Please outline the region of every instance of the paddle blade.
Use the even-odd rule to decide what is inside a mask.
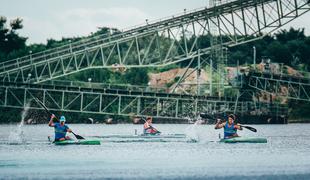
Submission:
[[[85,139],[85,138],[81,136],[76,134],[73,132],[71,133],[78,139]]]
[[[254,132],[258,132],[257,131],[255,128],[248,126],[241,125],[241,127],[245,128]]]

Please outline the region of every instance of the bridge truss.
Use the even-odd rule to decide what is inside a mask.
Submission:
[[[109,89],[99,89],[72,87],[63,87],[47,85],[13,84],[7,84],[4,86],[0,86],[0,106],[4,107],[21,108],[30,102],[30,108],[35,109],[41,109],[40,105],[33,100],[34,97],[38,97],[49,109],[56,111],[88,113],[111,115],[117,115],[132,116],[130,115],[146,116],[151,115],[158,118],[181,119],[195,119],[200,112],[205,112],[211,114],[221,112],[234,111],[240,115],[247,114],[251,112],[254,113],[260,110],[260,115],[267,115],[271,116],[276,113],[285,116],[288,108],[284,105],[280,106],[276,104],[272,105],[268,103],[245,101],[236,102],[233,98],[214,98],[199,96],[184,95],[176,94],[137,92],[132,92]]]
[[[74,73],[93,68],[110,68],[121,67],[125,68],[136,67],[148,67],[163,66],[197,57],[199,49],[201,54],[210,54],[211,47],[210,42],[206,42],[202,37],[207,36],[215,32],[212,36],[218,36],[220,39],[219,45],[229,47],[234,46],[261,38],[266,34],[270,33],[305,13],[310,9],[308,0],[235,0],[213,7],[200,9],[159,21],[108,36],[105,35],[101,36],[91,37],[82,41],[77,44],[71,44],[46,52],[31,55],[2,64],[0,68],[0,76],[3,81],[24,82],[38,83],[64,76]]]
[[[206,37],[214,36],[219,40],[218,47],[231,47],[259,39],[265,35],[272,32],[307,12],[310,8],[308,0],[232,0],[217,6],[199,9],[181,14],[175,16],[132,28],[124,31],[94,36],[47,51],[36,53],[0,64],[0,79],[4,82],[12,82],[38,84],[89,69],[100,68],[106,68],[159,67],[190,60],[211,57],[215,46],[210,42],[205,41]],[[196,116],[198,112],[209,112],[222,109],[236,109],[241,113],[249,111],[255,107],[262,107],[266,105],[258,105],[251,101],[245,102],[226,101],[221,99],[213,100],[208,99],[204,96],[180,97],[176,98],[169,97],[149,96],[145,94],[132,95],[130,91],[126,91],[127,94],[111,93],[102,90],[98,92],[93,90],[85,92],[58,88],[51,89],[45,86],[37,87],[15,85],[17,86],[1,86],[0,106],[7,107],[23,107],[32,96],[40,97],[49,108],[56,110],[91,113],[128,115],[133,113],[140,115],[151,115],[164,118],[183,118],[189,116]],[[32,108],[39,108],[36,104]],[[267,113],[274,113],[271,111],[267,110]]]
[[[257,74],[255,75],[250,75],[249,78],[248,85],[253,88],[257,90],[281,97],[284,97],[290,99],[306,101],[310,101],[310,79],[299,77],[274,75],[272,74]]]

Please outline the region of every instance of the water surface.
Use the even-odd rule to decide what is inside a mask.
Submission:
[[[81,145],[61,146],[56,146],[48,142],[47,135],[53,135],[53,129],[45,125],[24,125],[18,132],[19,125],[0,125],[0,179],[73,179],[100,179],[104,178],[121,179],[210,179],[304,179],[310,179],[310,124],[268,125],[253,125],[259,132],[254,133],[245,129],[238,134],[242,136],[254,136],[265,137],[269,140],[267,144],[226,144],[218,142],[219,133],[222,134],[222,130],[216,130],[210,125],[202,125],[189,128],[189,125],[167,124],[157,124],[156,127],[164,133],[189,133],[200,141],[195,143],[182,140],[173,140],[165,142],[113,142],[108,139],[101,139],[102,143],[100,146],[85,146]],[[143,131],[141,125],[122,124],[118,125],[104,125],[68,124],[76,133],[86,137],[93,136],[100,136],[112,134],[134,134],[136,128],[139,134]],[[22,140],[12,140],[12,133],[22,133]]]

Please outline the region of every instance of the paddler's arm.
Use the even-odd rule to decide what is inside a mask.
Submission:
[[[57,117],[53,114],[52,113],[50,120],[48,124],[50,127],[54,127],[56,125],[53,123],[53,119]]]
[[[156,130],[157,132],[157,129],[150,125],[149,124],[147,128],[145,128],[145,130],[152,129]]]
[[[159,131],[155,128],[152,126],[153,125],[146,122],[147,124],[146,123],[147,128],[145,128],[145,130],[152,129],[156,131],[157,132],[161,132]]]
[[[65,125],[65,131],[69,133],[72,133],[72,130],[67,126],[69,125]]]
[[[243,130],[244,129],[240,126],[239,122],[237,125],[234,125],[234,128],[239,130]]]
[[[152,129],[154,129],[150,126],[146,128],[145,129],[145,130]]]
[[[160,131],[159,131],[155,128],[152,126],[149,127],[154,130],[155,130],[155,131],[160,133]]]
[[[157,129],[153,127],[152,124],[153,123],[148,123],[148,128],[152,129],[156,129],[155,130]]]
[[[149,128],[154,130],[158,132],[158,130],[152,126],[152,123],[149,124],[148,122],[148,124]]]
[[[153,125],[147,122],[145,122],[144,127],[145,130],[151,129],[155,129],[151,126]]]
[[[220,129],[224,127],[225,125],[225,123],[221,123],[221,119],[218,119],[216,125],[215,124],[215,129]]]
[[[146,130],[150,128],[148,123],[146,121],[143,126],[144,129]]]

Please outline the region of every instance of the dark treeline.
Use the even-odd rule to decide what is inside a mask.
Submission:
[[[282,63],[286,65],[291,66],[297,69],[302,70],[308,71],[309,69],[308,65],[310,64],[310,54],[307,52],[310,52],[310,37],[305,35],[304,29],[295,29],[291,28],[288,30],[281,30],[276,33],[272,35],[268,35],[263,38],[259,40],[240,45],[230,49],[230,55],[229,60],[232,61],[239,60],[241,65],[246,63],[251,64],[252,62],[253,52],[252,47],[255,46],[257,53],[257,58],[259,59],[263,57],[269,57],[273,62]]]
[[[303,71],[309,71],[310,57],[310,37],[305,35],[304,29],[296,29],[292,28],[288,30],[281,30],[271,35],[267,35],[263,38],[258,40],[237,46],[229,49],[228,64],[236,64],[237,59],[240,64],[251,64],[253,61],[253,48],[255,45],[257,52],[258,63],[262,57],[269,57],[274,62],[282,63]],[[27,45],[28,37],[19,36],[19,31],[23,28],[22,19],[20,18],[9,20],[5,16],[0,16],[0,63],[6,61],[23,56],[29,55],[29,52],[34,53],[57,47],[73,42],[79,41],[87,37],[80,37],[62,38],[61,40],[47,39],[46,43]],[[77,80],[82,81],[86,81],[90,77],[92,78],[92,82],[99,82],[115,84],[147,85],[149,80],[147,74],[151,71],[161,71],[172,67],[164,67],[163,69],[141,68],[131,69],[127,69],[126,72],[117,72],[105,69],[89,70],[74,74],[67,77],[63,77],[62,80],[68,80],[73,81]],[[210,35],[203,35],[198,38],[198,47],[210,47]],[[91,33],[88,37],[100,34],[105,34],[110,33],[111,29],[106,27],[101,27],[97,32]],[[172,68],[181,67],[185,67],[187,62],[186,61],[178,65],[173,65]],[[291,112],[297,117],[299,115],[305,113],[294,111]],[[189,43],[194,41],[194,36],[188,39]],[[114,33],[119,33],[118,29],[112,29]],[[163,41],[169,42],[170,41],[163,37]],[[291,102],[292,108],[296,102]],[[184,42],[180,40],[179,44],[183,44]],[[303,105],[309,107],[308,103]],[[11,116],[6,116],[5,119],[9,118]]]

